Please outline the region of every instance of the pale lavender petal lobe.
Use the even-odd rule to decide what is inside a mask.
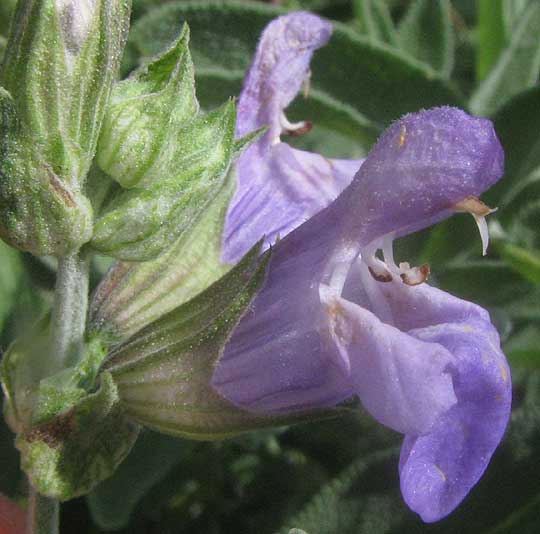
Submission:
[[[421,341],[390,324],[383,323],[371,312],[338,296],[327,287],[321,294],[326,311],[329,333],[342,358],[348,362],[350,379],[354,389],[366,410],[381,423],[399,432],[419,434],[428,431],[435,421],[456,402],[451,377],[447,369],[453,361],[453,355],[440,344]]]
[[[361,164],[361,160],[332,160],[316,154],[294,149],[280,140],[285,120],[284,111],[309,77],[309,64],[315,50],[326,44],[332,33],[332,25],[318,16],[305,12],[296,12],[277,18],[265,30],[259,43],[255,57],[244,83],[238,106],[237,135],[241,136],[264,126],[268,127],[268,132],[242,154],[236,165],[237,188],[229,206],[222,239],[222,262],[235,264],[260,238],[265,237],[265,249],[332,202],[350,182]]]
[[[327,43],[332,33],[332,24],[309,12],[295,12],[275,19],[266,28],[260,39],[254,59],[244,82],[238,105],[237,135],[241,136],[263,126],[269,126],[268,139],[276,139],[281,133],[279,124],[281,112],[287,107],[300,90],[309,75],[309,65],[314,51]]]

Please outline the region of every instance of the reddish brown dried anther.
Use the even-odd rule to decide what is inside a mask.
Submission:
[[[430,268],[429,264],[424,264],[418,267],[414,267],[401,274],[400,276],[402,280],[406,285],[413,286],[418,285],[425,282],[428,278],[430,274]]]
[[[389,272],[378,273],[373,270],[371,266],[367,266],[369,271],[372,276],[376,281],[386,283],[391,282],[393,278],[391,273]]]
[[[303,135],[311,131],[313,127],[313,123],[310,121],[304,121],[302,126],[299,127],[294,129],[288,129],[283,131],[283,134],[291,136],[296,137]]]

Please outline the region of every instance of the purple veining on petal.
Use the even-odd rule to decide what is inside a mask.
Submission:
[[[314,153],[294,149],[285,143],[281,142],[268,149],[269,153],[267,157],[259,156],[257,151],[262,149],[256,146],[251,147],[238,161],[237,168],[239,187],[230,205],[223,234],[223,262],[233,263],[239,260],[251,246],[264,236],[265,240],[265,249],[276,241],[277,237],[283,237],[333,201],[340,192],[348,185],[361,164],[361,160],[333,160]],[[248,180],[250,185],[242,186],[242,182]]]
[[[274,243],[278,237],[283,237],[333,201],[350,182],[360,166],[362,160],[332,160],[316,154],[294,149],[280,140],[284,110],[297,94],[309,74],[309,64],[314,51],[327,43],[332,31],[331,24],[311,13],[297,12],[280,17],[268,25],[260,40],[255,57],[244,83],[238,106],[237,135],[242,136],[263,126],[268,126],[268,132],[242,154],[236,165],[237,189],[229,207],[222,238],[223,248],[222,260],[226,263],[236,263],[260,238],[265,237],[265,248]]]

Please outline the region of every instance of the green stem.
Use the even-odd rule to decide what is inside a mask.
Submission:
[[[88,302],[89,276],[89,257],[78,251],[70,255],[59,259],[58,263],[55,293],[51,324],[51,342],[50,359],[46,359],[44,368],[38,371],[40,378],[52,375],[75,364],[80,356],[83,344]],[[59,530],[59,501],[41,495],[31,486],[29,500],[27,534],[57,534]]]
[[[74,364],[78,359],[82,346],[85,327],[88,302],[89,272],[89,258],[84,256],[79,251],[71,255],[58,259],[58,265],[52,321],[52,354],[53,360],[48,374],[53,374]]]
[[[35,489],[30,488],[27,529],[27,534],[58,534],[59,530],[59,501],[42,496]]]

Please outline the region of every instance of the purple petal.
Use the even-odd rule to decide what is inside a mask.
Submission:
[[[393,231],[397,236],[411,233],[451,215],[453,206],[470,195],[479,196],[502,176],[504,155],[491,121],[471,116],[456,108],[440,107],[408,115],[392,125],[383,135],[371,151],[350,186],[340,198],[343,210],[349,213],[349,232],[364,244]]]
[[[249,310],[239,324],[216,365],[211,384],[217,392],[234,404],[250,411],[266,413],[288,412],[310,408],[331,406],[353,395],[350,383],[337,359],[325,351],[318,328],[318,322],[321,311],[317,280],[327,261],[327,252],[333,237],[326,232],[317,232],[318,225],[301,225],[301,232],[292,232],[299,238],[282,241],[276,246],[264,287],[251,305]],[[327,222],[318,214],[312,220]],[[302,238],[305,231],[312,232],[309,237]]]
[[[237,170],[238,187],[229,207],[223,234],[223,249],[222,260],[226,263],[236,263],[261,237],[265,237],[265,248],[274,243],[278,237],[283,237],[333,201],[350,182],[363,160],[331,160],[317,154],[295,149],[282,142],[272,146],[266,146],[260,142],[247,150],[238,161]]]
[[[455,356],[455,363],[449,368],[452,374],[457,403],[441,417],[428,434],[422,436],[408,435],[403,444],[400,462],[401,489],[406,503],[427,522],[437,521],[451,512],[460,503],[484,472],[496,447],[502,438],[510,415],[511,395],[510,370],[500,349],[498,336],[484,310],[470,310],[473,306],[455,298],[452,306],[462,305],[472,312],[468,320],[459,321],[411,330],[410,334],[423,341],[439,343]],[[423,287],[421,298],[427,305],[426,296],[432,291],[435,309],[442,303],[441,294],[432,288]],[[446,294],[444,300],[451,301],[452,297]]]
[[[349,370],[350,377],[355,391],[367,411],[381,423],[402,433],[420,434],[428,431],[435,421],[456,402],[451,377],[447,370],[454,357],[440,344],[421,341],[391,325],[383,323],[372,312],[338,297],[329,287],[321,292],[322,302],[326,309],[329,334]]]
[[[320,155],[294,149],[280,141],[283,127],[283,112],[294,98],[309,75],[309,64],[314,51],[327,43],[332,32],[331,24],[311,13],[295,12],[278,18],[268,25],[262,36],[254,59],[244,83],[238,106],[237,134],[241,136],[266,125],[269,131],[243,154],[236,165],[237,189],[229,207],[224,229],[222,262],[235,264],[260,238],[265,237],[265,248],[274,243],[278,236],[282,238],[334,200],[350,182],[361,164],[361,160],[330,160]]]
[[[384,134],[351,183],[331,205],[326,207],[275,245],[266,283],[228,342],[216,367],[213,383],[219,393],[244,409],[271,413],[323,407],[357,393],[367,410],[385,424],[406,433],[400,465],[401,486],[405,501],[427,521],[435,521],[453,510],[482,475],[506,428],[510,409],[511,386],[508,366],[500,349],[498,336],[485,310],[428,286],[407,287],[393,274],[389,283],[376,282],[364,263],[375,252],[372,245],[425,226],[452,213],[454,205],[470,195],[477,196],[502,175],[502,150],[489,121],[474,118],[452,108],[440,108],[405,117]]]
[[[277,18],[266,27],[259,42],[255,56],[244,83],[238,106],[237,135],[242,136],[263,126],[270,126],[266,138],[273,140],[281,135],[280,118],[281,112],[287,107],[299,91],[302,85],[309,75],[309,65],[314,51],[327,43],[332,33],[332,27],[330,23],[313,14],[305,12],[295,12]]]

